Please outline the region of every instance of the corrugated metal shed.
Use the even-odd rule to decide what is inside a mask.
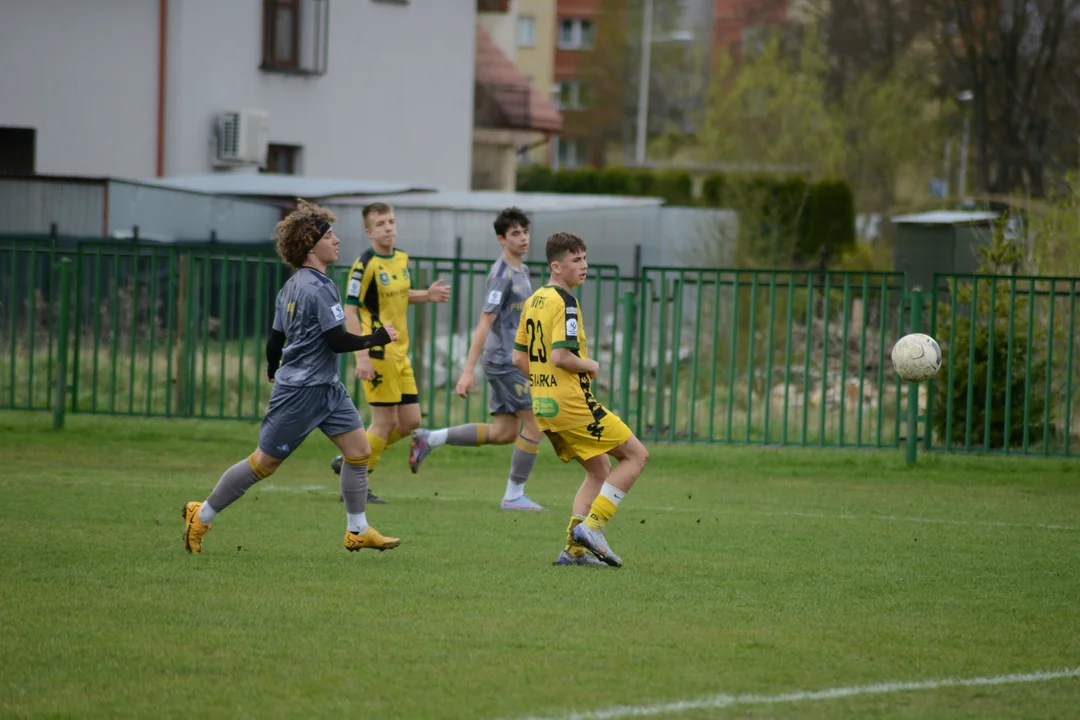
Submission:
[[[60,234],[85,237],[100,236],[106,232],[108,227],[105,210],[105,201],[108,181],[103,178],[52,178],[32,176],[0,176],[0,234],[47,234],[54,222]]]
[[[139,183],[110,180],[108,215],[109,235],[130,232],[134,226],[138,226],[141,234],[169,240],[197,240],[208,239],[213,231],[220,240],[249,243],[269,242],[280,215],[279,208],[268,203],[237,198],[176,190]]]
[[[278,207],[268,202],[167,188],[141,182],[108,178],[47,176],[0,176],[0,234],[48,234],[54,222],[60,235],[79,237],[128,236],[136,225],[142,237],[166,242],[209,239],[214,231],[219,239],[235,242],[268,242],[280,215]]]
[[[931,211],[922,213],[893,216],[890,221],[897,226],[894,247],[894,266],[896,270],[907,273],[909,287],[931,290],[935,273],[973,273],[979,269],[979,248],[990,244],[993,234],[993,225],[1001,217],[999,213],[984,211]]]
[[[714,263],[729,254],[724,249],[736,216],[729,211],[688,208],[664,208],[662,198],[486,192],[438,192],[358,198],[328,198],[322,203],[338,215],[337,231],[342,240],[342,257],[356,257],[367,245],[361,213],[363,205],[375,201],[387,202],[395,208],[399,247],[416,256],[454,257],[456,239],[461,238],[461,255],[467,258],[495,257],[499,251],[492,224],[499,211],[510,206],[518,206],[531,216],[533,242],[527,261],[543,263],[543,239],[556,231],[569,231],[581,235],[588,242],[590,261],[594,264],[617,265],[624,274],[633,273],[638,246],[641,265]]]
[[[332,178],[323,178],[267,173],[241,172],[229,172],[170,177],[142,181],[146,184],[195,192],[225,195],[271,197],[293,199],[299,197],[313,200],[334,196],[389,194],[434,190],[429,186],[417,186],[406,183],[381,181]]]

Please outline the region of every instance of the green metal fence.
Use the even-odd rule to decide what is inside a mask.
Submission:
[[[1080,456],[1080,349],[1075,339],[1080,279],[938,275],[933,294],[909,293],[903,273],[770,271],[647,267],[635,278],[621,276],[616,266],[594,266],[579,293],[592,356],[601,363],[596,392],[647,441],[777,444],[782,445],[896,448],[918,439],[922,449]],[[275,296],[288,271],[268,249],[220,245],[189,247],[95,240],[62,245],[51,241],[0,240],[0,407],[53,411],[60,425],[65,412],[258,420],[268,400],[264,352]],[[454,286],[449,303],[409,307],[410,346],[427,426],[487,419],[487,386],[481,381],[467,400],[457,399],[454,389],[483,299],[490,260],[412,258],[414,287],[425,287],[440,276]],[[889,352],[894,340],[915,327],[926,329],[942,346],[946,365],[933,381],[919,385],[902,383],[892,370]],[[347,354],[340,368],[362,411],[368,411]],[[332,269],[343,289],[347,266]],[[919,402],[914,416],[906,412],[909,395]],[[534,285],[545,280],[534,267]]]

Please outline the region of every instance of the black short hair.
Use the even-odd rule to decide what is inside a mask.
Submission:
[[[530,226],[530,220],[523,210],[517,207],[510,207],[501,211],[494,221],[493,225],[497,236],[504,237],[514,226],[519,226],[524,230],[528,231]]]
[[[578,236],[567,232],[558,232],[548,237],[546,243],[546,259],[549,264],[553,262],[560,261],[570,252],[586,252],[586,245],[584,240]]]

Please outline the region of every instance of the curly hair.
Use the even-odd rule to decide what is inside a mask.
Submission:
[[[294,268],[302,267],[310,251],[329,228],[324,227],[336,222],[337,218],[332,212],[308,201],[297,198],[297,208],[277,224],[274,237],[276,250],[280,257],[290,266]]]

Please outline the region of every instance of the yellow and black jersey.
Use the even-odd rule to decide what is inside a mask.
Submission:
[[[409,347],[409,338],[407,322],[408,298],[411,283],[408,254],[396,249],[390,256],[381,255],[368,248],[351,267],[346,294],[346,305],[357,306],[363,334],[370,334],[385,323],[391,323],[398,332],[398,340],[388,346],[372,348],[369,355],[373,358],[394,360],[406,358]]]
[[[593,396],[589,374],[572,373],[553,365],[551,355],[553,350],[563,348],[582,358],[588,359],[586,336],[580,321],[580,308],[576,298],[570,293],[557,286],[549,285],[539,289],[525,302],[514,343],[514,349],[528,353],[533,409],[540,430],[557,431],[588,426],[600,422],[608,413]]]

